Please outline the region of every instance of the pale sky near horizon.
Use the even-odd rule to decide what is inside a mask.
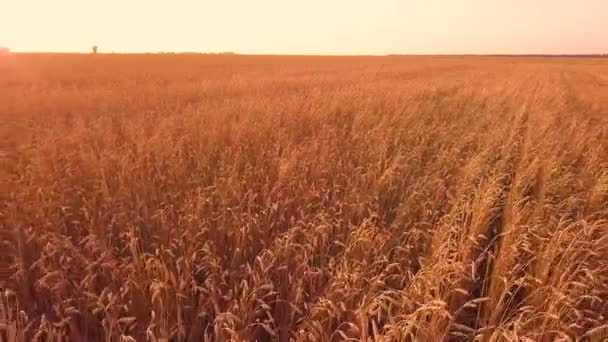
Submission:
[[[258,54],[401,54],[522,53],[556,54],[563,53],[608,53],[608,0],[318,0],[295,1],[281,0],[175,0],[169,1],[145,0],[0,0],[0,44],[18,52],[89,52],[92,45],[99,45],[101,52],[218,51]]]

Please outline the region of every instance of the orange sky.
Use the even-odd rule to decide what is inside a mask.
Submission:
[[[92,45],[97,44],[102,52],[214,51],[234,51],[240,53],[313,54],[376,54],[399,53],[409,54],[508,53],[608,53],[608,0],[360,0],[171,0],[0,0],[0,44],[17,51],[89,52]]]

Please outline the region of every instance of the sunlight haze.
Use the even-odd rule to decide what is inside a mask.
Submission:
[[[227,1],[142,1],[12,0],[0,0],[0,46],[8,46],[12,51],[75,52],[89,52],[92,45],[99,45],[101,52],[149,52],[172,51],[214,52],[227,51],[255,54],[421,54],[501,53],[508,54],[530,53],[547,54],[608,53],[608,0],[592,0],[485,1],[479,0],[450,1],[426,0],[329,1],[313,0],[296,2],[272,0],[250,1],[237,0]]]

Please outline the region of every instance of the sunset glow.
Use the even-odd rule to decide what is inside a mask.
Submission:
[[[1,0],[0,45],[7,46],[13,51],[88,52],[92,45],[100,45],[100,52],[219,51],[258,54],[379,54],[400,53],[407,54],[514,53],[605,53],[608,49],[608,2],[603,0],[484,1],[480,0],[449,1],[429,0],[328,1],[314,0],[296,2],[273,0],[249,1],[201,1],[179,0],[168,2],[135,0],[130,1],[26,0]]]

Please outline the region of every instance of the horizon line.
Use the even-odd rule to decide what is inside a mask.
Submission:
[[[477,56],[481,57],[486,56],[490,57],[497,56],[523,57],[544,56],[567,57],[608,57],[608,52],[600,53],[397,53],[375,54],[317,54],[295,53],[240,53],[232,51],[212,52],[182,51],[134,52],[117,52],[113,51],[107,52],[99,52],[95,53],[89,52],[57,51],[13,51],[9,50],[9,54],[63,54],[96,55],[110,55],[114,54],[127,55],[140,55],[144,54],[169,55],[173,54],[190,55],[211,55],[234,56],[298,56],[321,57],[394,57],[402,56],[405,57],[410,56],[414,57],[419,56],[435,56],[439,57],[444,56]]]

